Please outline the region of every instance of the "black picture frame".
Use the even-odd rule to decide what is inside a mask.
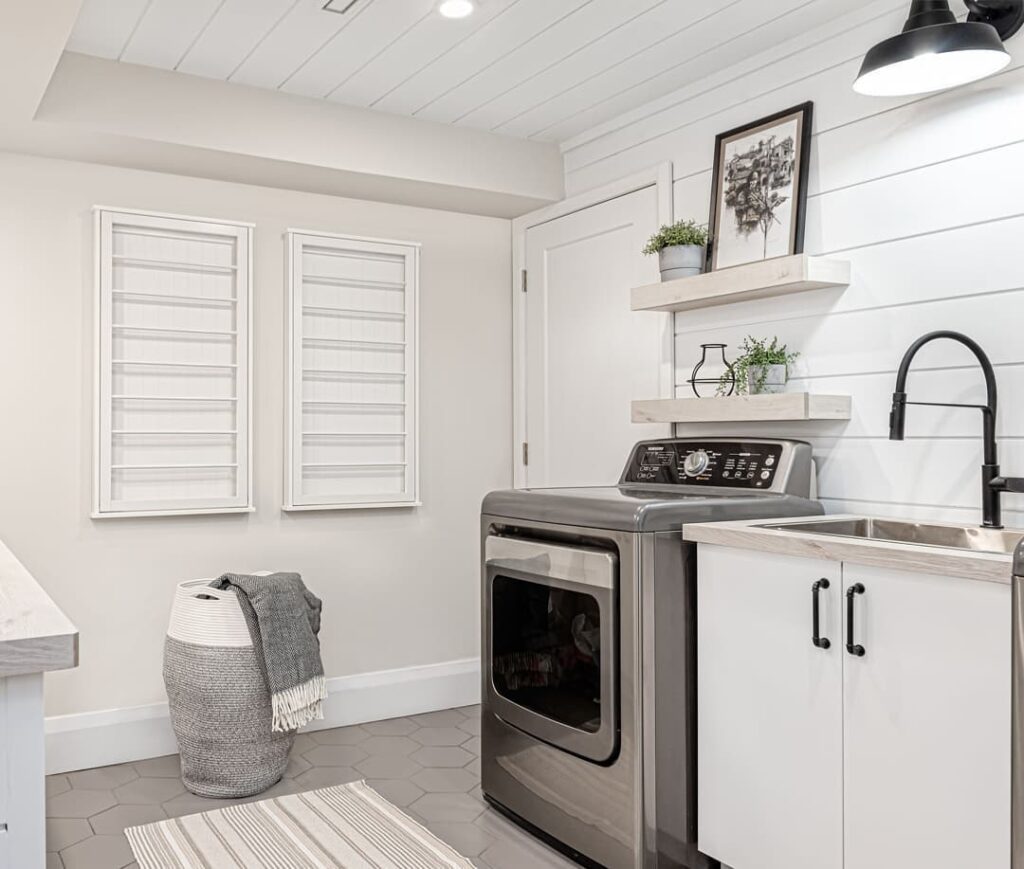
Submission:
[[[747,262],[755,262],[803,252],[806,218],[806,205],[810,163],[813,113],[813,102],[808,101],[722,133],[716,136],[709,225],[709,248],[705,270],[710,271]],[[794,122],[798,122],[794,145],[792,177],[792,205],[790,212],[789,243],[786,251],[769,256],[753,257],[736,262],[730,260],[726,266],[720,265],[720,253],[725,242],[722,224],[725,208],[724,180],[726,176],[725,157],[728,146],[737,140],[749,137],[762,130],[766,131]],[[764,229],[764,250],[767,251],[768,230]]]

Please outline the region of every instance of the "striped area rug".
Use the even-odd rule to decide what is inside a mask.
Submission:
[[[125,832],[140,869],[336,869],[472,869],[472,864],[365,784],[365,781],[223,808],[199,814],[128,828]]]

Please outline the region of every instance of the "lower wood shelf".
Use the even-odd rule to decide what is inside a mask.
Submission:
[[[632,422],[637,423],[708,423],[831,420],[849,420],[851,413],[851,397],[842,395],[825,395],[800,392],[789,393],[722,397],[642,400],[632,402]]]

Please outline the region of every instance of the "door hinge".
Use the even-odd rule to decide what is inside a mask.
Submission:
[[[527,442],[522,442],[522,462],[524,466],[529,465],[529,450]]]
[[[528,285],[527,270],[523,269],[521,272],[521,288],[522,292],[526,293]]]

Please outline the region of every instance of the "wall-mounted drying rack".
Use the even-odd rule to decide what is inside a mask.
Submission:
[[[251,511],[250,376],[251,225],[106,208],[96,208],[97,345],[94,514],[96,518]]]

